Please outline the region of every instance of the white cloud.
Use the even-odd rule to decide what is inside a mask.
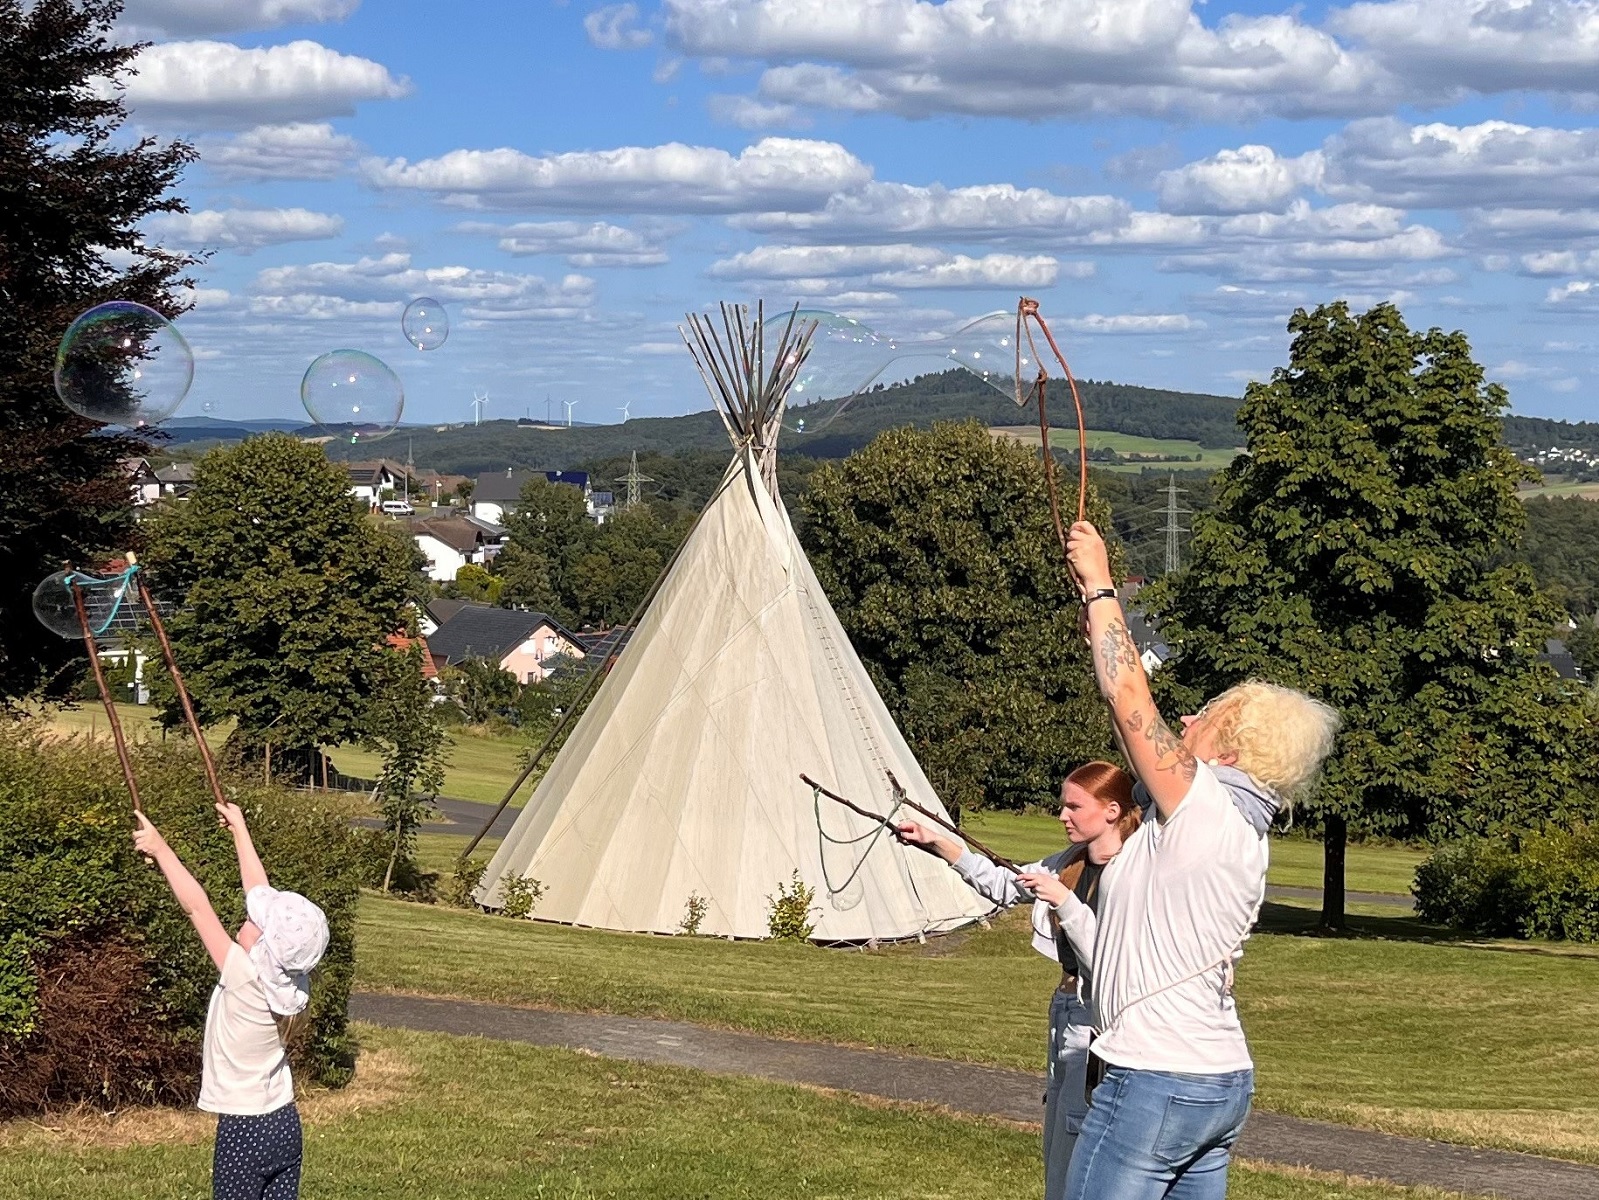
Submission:
[[[421,162],[368,160],[364,170],[375,187],[426,191],[455,206],[482,209],[562,209],[586,211],[737,213],[770,209],[803,210],[821,207],[835,193],[867,183],[872,171],[841,145],[823,141],[767,137],[734,155],[718,148],[672,144],[565,153],[535,158],[515,149],[458,150]]]
[[[650,45],[654,36],[647,30],[637,27],[639,12],[637,5],[630,2],[603,7],[588,14],[582,22],[590,43],[599,48],[610,50],[635,50]]]
[[[1564,242],[1576,239],[1586,240],[1599,234],[1599,210],[1518,209],[1468,209],[1462,214],[1467,228],[1474,241],[1495,241],[1503,243],[1546,243],[1550,241]]]
[[[594,280],[574,273],[555,281],[536,276],[455,266],[414,268],[409,255],[395,253],[348,263],[326,262],[268,268],[256,275],[249,309],[256,316],[321,318],[354,317],[387,318],[397,315],[397,306],[418,295],[429,295],[454,308],[467,321],[570,318],[583,315],[594,304]]]
[[[272,47],[249,49],[210,40],[154,44],[139,54],[126,81],[126,97],[136,117],[147,122],[194,127],[238,127],[312,120],[353,113],[361,100],[400,98],[411,91],[409,80],[395,78],[378,62],[337,52],[312,41],[303,40]],[[110,84],[102,83],[102,92],[109,92]]]
[[[357,158],[360,147],[355,138],[335,132],[332,125],[325,123],[291,123],[259,126],[227,139],[215,139],[202,142],[199,147],[203,164],[220,178],[231,181],[316,180],[335,178]]]
[[[1116,314],[1112,315],[1091,314],[1081,317],[1061,319],[1055,323],[1074,332],[1089,334],[1159,334],[1187,332],[1206,328],[1205,322],[1184,314]]]
[[[1093,274],[1093,263],[1079,262],[1063,264],[1051,257],[1039,255],[989,254],[977,258],[936,248],[902,243],[881,245],[761,246],[714,263],[707,272],[712,278],[782,282],[787,290],[802,293],[835,293],[841,288],[840,279],[852,279],[870,287],[899,289],[1016,287],[1041,288],[1052,286],[1063,273],[1079,279]],[[884,303],[889,297],[874,293],[873,302]]]
[[[1324,191],[1337,198],[1373,200],[1397,206],[1427,208],[1518,206],[1546,207],[1599,200],[1599,129],[1536,128],[1495,119],[1464,127],[1440,123],[1412,125],[1391,117],[1355,122],[1326,142]]]
[[[158,214],[149,218],[145,226],[156,240],[186,247],[220,247],[248,253],[263,247],[291,242],[332,238],[343,232],[343,217],[297,208],[205,210],[181,214]]]
[[[1290,16],[1231,15],[1207,27],[1184,0],[889,0],[665,0],[668,37],[687,56],[753,59],[768,63],[759,90],[766,101],[917,116],[941,112],[1030,117],[1077,113],[1208,114],[1231,119],[1271,111],[1295,115],[1368,112],[1391,83],[1374,63],[1341,47],[1335,38]]]
[[[271,28],[289,24],[317,24],[343,20],[356,10],[361,0],[127,0],[118,20],[118,28],[135,38],[158,36],[192,37]]]
[[[904,244],[868,246],[855,245],[789,246],[765,245],[713,263],[707,272],[711,277],[722,279],[788,279],[869,274],[878,270],[924,267],[948,261],[951,256],[940,249]]]
[[[1588,300],[1599,299],[1599,284],[1589,280],[1574,280],[1567,283],[1551,287],[1546,294],[1545,303],[1553,305],[1560,305],[1576,300]]]
[[[765,103],[751,96],[716,94],[707,99],[707,109],[714,120],[746,129],[790,128],[806,128],[812,123],[809,118],[802,115],[795,105],[784,103]]]
[[[1124,226],[1132,209],[1124,200],[1109,196],[1061,196],[1039,188],[1019,189],[1007,183],[949,189],[937,184],[925,187],[889,182],[873,182],[847,190],[839,190],[810,212],[772,211],[736,218],[734,224],[751,231],[832,238],[873,238],[889,235],[933,235],[954,239],[1050,238],[1063,240]]]
[[[978,257],[957,254],[942,262],[873,274],[870,281],[874,284],[895,288],[919,289],[924,288],[964,289],[969,288],[1045,288],[1054,285],[1060,273],[1059,265],[1053,257],[1037,255],[990,254]]]
[[[514,256],[562,255],[570,266],[582,268],[607,267],[643,267],[664,264],[669,258],[658,241],[640,231],[602,222],[523,222],[505,226],[467,222],[457,227],[460,232],[496,236],[499,250]]]
[[[1280,156],[1269,146],[1251,144],[1219,151],[1212,156],[1160,174],[1154,183],[1163,211],[1191,214],[1232,214],[1264,211],[1279,212],[1304,189],[1316,187],[1324,170],[1321,152],[1313,151],[1293,159]]]

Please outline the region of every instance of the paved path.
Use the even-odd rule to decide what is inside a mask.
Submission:
[[[474,836],[494,810],[495,805],[459,799],[440,797],[435,802],[445,820],[426,823],[420,826],[421,832]],[[1346,892],[1346,902],[1387,906],[1414,912],[1413,897],[1386,893]],[[1322,890],[1317,888],[1268,885],[1267,898],[1277,900],[1321,900]],[[508,833],[521,809],[508,807],[495,822],[488,836],[503,837]],[[360,824],[379,828],[382,822],[362,820]]]
[[[350,1000],[352,1018],[386,1026],[587,1050],[608,1057],[812,1085],[896,1100],[936,1104],[959,1112],[1036,1123],[1041,1113],[1042,1077],[1029,1072],[711,1029],[686,1023],[596,1014],[571,1013],[447,999],[356,992]],[[1480,1150],[1427,1140],[1359,1130],[1259,1111],[1250,1117],[1239,1148],[1242,1156],[1267,1162],[1385,1179],[1406,1186],[1428,1186],[1514,1200],[1595,1200],[1599,1195],[1599,1168],[1497,1150]]]

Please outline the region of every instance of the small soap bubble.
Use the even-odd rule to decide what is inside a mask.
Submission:
[[[330,433],[348,437],[351,442],[368,442],[387,436],[399,423],[404,407],[403,385],[391,368],[374,356],[357,350],[342,349],[329,352],[316,359],[306,371],[301,383],[301,400],[310,418]]]
[[[402,316],[402,330],[407,340],[419,350],[430,351],[443,345],[449,334],[449,322],[447,313],[439,302],[429,297],[421,297],[411,301],[406,307]]]
[[[58,346],[53,378],[58,396],[69,409],[90,420],[132,429],[157,424],[177,410],[193,382],[194,358],[189,345],[175,326],[150,307],[128,301],[111,301],[87,310],[71,323]]]

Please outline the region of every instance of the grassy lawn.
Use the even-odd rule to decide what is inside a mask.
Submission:
[[[963,827],[996,851],[1019,862],[1036,861],[1064,846],[1064,833],[1055,815],[1042,813],[984,812],[966,815]],[[1350,891],[1385,892],[1408,895],[1416,866],[1426,857],[1426,851],[1374,844],[1349,846],[1346,863],[1346,886]],[[1297,837],[1281,837],[1273,840],[1268,882],[1285,886],[1320,887],[1322,883],[1322,848],[1319,842]]]
[[[1241,450],[1205,448],[1192,441],[1150,438],[1116,432],[1087,430],[1087,441],[1090,450],[1109,449],[1123,455],[1135,454],[1186,457],[1198,461],[1133,463],[1114,465],[1090,462],[1091,468],[1136,473],[1148,466],[1181,470],[1217,470],[1229,464]],[[1021,425],[991,428],[990,433],[1036,446],[1041,443],[1037,426]],[[1051,442],[1052,448],[1076,451],[1076,431],[1074,422],[1071,427],[1052,430]]]
[[[317,1093],[301,1103],[307,1132],[303,1194],[329,1200],[405,1197],[485,1200],[706,1197],[927,1198],[1037,1194],[1040,1173],[1036,1132],[996,1122],[957,1118],[924,1108],[867,1102],[812,1089],[613,1061],[553,1049],[358,1027],[364,1050],[356,1081],[342,1093]],[[24,1121],[0,1127],[0,1195],[65,1198],[84,1193],[90,1180],[96,1200],[200,1200],[208,1195],[212,1119],[195,1112],[130,1112],[113,1124],[92,1116],[63,1117],[50,1129]],[[1246,1165],[1232,1172],[1232,1200],[1442,1200],[1443,1194]]]
[[[454,798],[497,804],[521,769],[520,757],[529,744],[515,736],[485,734],[457,726],[447,731],[451,749],[442,794]],[[346,774],[371,779],[376,778],[381,769],[379,756],[355,746],[341,746],[330,751],[330,757],[337,768]],[[520,806],[532,792],[534,784],[530,781],[519,790],[512,806]]]
[[[1251,939],[1239,972],[1238,995],[1257,1060],[1260,1104],[1266,1108],[1380,1129],[1599,1161],[1599,958],[1542,947],[1486,947],[1407,940],[1426,931],[1411,919],[1356,917],[1351,922],[1367,936],[1329,940],[1292,933],[1313,925],[1313,913],[1268,904],[1263,931]],[[639,936],[527,923],[370,897],[362,901],[356,974],[362,988],[471,997],[527,1005],[668,1017],[785,1036],[837,1041],[1031,1069],[1039,1068],[1046,1004],[1054,972],[1026,946],[1025,913],[1009,913],[991,930],[873,952],[824,950],[808,946]]]
[[[460,854],[466,844],[466,838],[450,834],[421,834],[417,836],[416,857],[418,864],[423,871],[447,875],[453,873]],[[501,838],[485,837],[474,852],[473,858],[489,859],[498,847]]]
[[[52,708],[47,715],[48,723],[53,730],[65,735],[83,735],[109,739],[111,734],[103,706],[96,701],[80,702],[76,708]],[[153,706],[118,703],[116,707],[125,737],[131,740],[149,739],[161,740],[162,730],[155,718],[157,710]],[[232,730],[233,722],[229,720],[206,730],[207,744],[218,749]],[[167,736],[187,736],[171,732]]]

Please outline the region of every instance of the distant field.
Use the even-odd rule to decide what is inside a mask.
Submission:
[[[1192,441],[1150,438],[1113,432],[1089,430],[1087,436],[1090,450],[1110,449],[1121,455],[1137,454],[1188,457],[1198,456],[1198,461],[1163,463],[1090,464],[1099,469],[1136,473],[1146,466],[1185,470],[1217,470],[1229,464],[1241,449],[1207,449]],[[1041,443],[1036,426],[1002,426],[989,429],[992,434],[1032,445]],[[1076,428],[1058,427],[1051,431],[1051,447],[1057,449],[1075,449]]]
[[[1599,500],[1599,483],[1593,482],[1582,483],[1561,481],[1518,490],[1518,497],[1524,501],[1538,496],[1555,497],[1577,497],[1590,500]]]

